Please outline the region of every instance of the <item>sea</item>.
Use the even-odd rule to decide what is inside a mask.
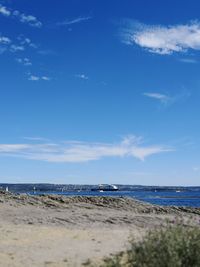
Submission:
[[[53,192],[55,191],[49,192],[43,192],[42,194],[53,194],[69,196],[102,196],[123,197],[128,197],[147,202],[153,204],[164,206],[178,206],[195,207],[199,207],[200,209],[200,187],[199,190],[193,191],[192,190],[186,191],[188,190],[182,191],[147,191],[127,191],[105,192],[82,191],[60,192]],[[31,194],[41,195],[40,194],[42,193],[40,192],[34,192],[36,193],[31,192]]]
[[[76,185],[70,184],[66,185],[60,184],[0,184],[0,189],[6,190],[7,188],[10,192],[17,193],[24,193],[32,195],[36,195],[53,194],[69,196],[101,196],[124,197],[128,197],[147,202],[153,204],[164,206],[175,206],[196,207],[200,208],[200,186],[192,187],[179,187],[153,186],[121,185],[117,185],[120,191],[109,191],[103,192],[95,191],[91,191],[91,189],[97,187],[94,185]]]

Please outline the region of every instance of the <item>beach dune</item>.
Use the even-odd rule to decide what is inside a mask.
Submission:
[[[69,197],[53,195],[36,196],[20,195],[15,195],[10,193],[0,192],[0,233],[1,237],[0,246],[0,266],[5,267],[10,266],[14,267],[33,266],[80,266],[90,259],[94,262],[100,263],[103,258],[121,251],[127,248],[129,238],[139,239],[144,235],[147,230],[156,228],[162,226],[168,222],[173,224],[180,220],[186,224],[198,224],[200,216],[200,209],[196,208],[160,207],[138,201],[134,199],[119,197]]]

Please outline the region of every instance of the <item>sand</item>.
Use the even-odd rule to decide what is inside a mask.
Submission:
[[[0,266],[4,267],[43,266],[73,266],[81,266],[90,259],[100,265],[103,258],[122,251],[128,247],[128,240],[131,238],[139,239],[150,229],[158,228],[162,225],[166,224],[166,220],[173,224],[177,221],[181,221],[186,224],[199,224],[200,218],[200,209],[181,208],[171,207],[160,207],[127,198],[97,197],[75,197],[53,196],[38,196],[16,195],[0,192]]]

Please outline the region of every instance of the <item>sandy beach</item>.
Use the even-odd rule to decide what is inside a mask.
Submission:
[[[125,198],[99,197],[68,197],[52,195],[46,196],[38,196],[16,195],[1,192],[0,197],[0,233],[1,237],[0,246],[0,266],[4,267],[41,266],[81,266],[90,259],[96,263],[100,263],[104,257],[120,252],[128,247],[128,240],[131,238],[139,239],[147,230],[156,228],[169,222],[173,224],[180,220],[186,224],[199,224],[200,216],[200,209],[191,208],[161,207],[141,202],[133,199]]]

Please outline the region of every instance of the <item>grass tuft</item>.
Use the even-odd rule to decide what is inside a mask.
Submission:
[[[180,225],[178,226],[168,226],[167,228],[149,232],[140,242],[131,241],[129,250],[114,257],[106,259],[101,266],[104,267],[158,267],[200,267],[200,228],[194,227],[185,227]]]

